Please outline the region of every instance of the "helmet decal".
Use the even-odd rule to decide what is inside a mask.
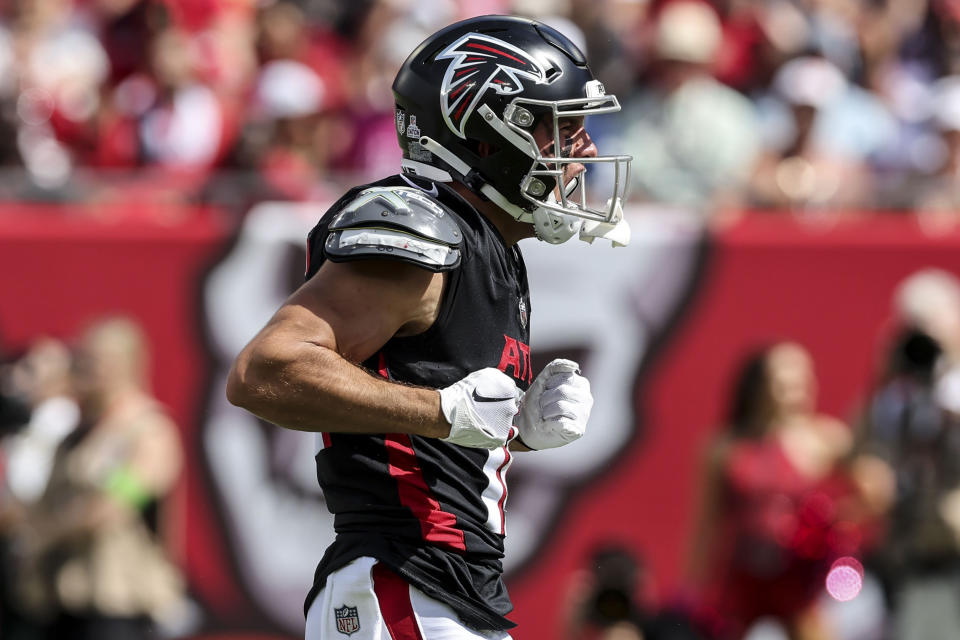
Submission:
[[[543,85],[556,79],[558,74],[548,80],[547,72],[543,65],[522,49],[498,39],[472,32],[458,39],[437,56],[437,60],[449,59],[454,61],[447,67],[441,87],[441,110],[445,122],[456,135],[465,139],[465,127],[467,121],[482,97],[491,89],[502,95],[518,94],[524,89],[523,80]]]

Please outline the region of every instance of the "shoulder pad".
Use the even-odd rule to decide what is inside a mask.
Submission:
[[[450,270],[459,265],[461,254],[462,232],[447,208],[417,189],[408,187],[374,187],[362,191],[332,218],[324,247],[327,257],[334,261],[341,261],[379,257],[403,260],[434,271]]]

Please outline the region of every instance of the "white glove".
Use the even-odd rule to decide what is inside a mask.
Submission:
[[[493,449],[505,446],[517,433],[512,421],[518,410],[521,392],[511,378],[495,368],[486,368],[474,372],[450,386],[440,390],[442,412],[451,426],[450,434],[442,440],[467,447]]]
[[[555,359],[542,370],[523,397],[520,410],[514,422],[519,430],[519,441],[528,447],[535,450],[559,447],[574,441],[584,434],[593,403],[589,382],[579,372],[579,365],[575,362],[563,359]]]

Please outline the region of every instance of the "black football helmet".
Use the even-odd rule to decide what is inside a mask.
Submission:
[[[555,244],[569,239],[582,223],[611,228],[621,222],[621,205],[629,176],[630,156],[570,157],[560,136],[560,118],[617,112],[621,108],[615,96],[605,94],[604,87],[593,75],[582,52],[557,30],[533,20],[508,16],[484,16],[458,22],[430,36],[404,62],[394,82],[397,134],[403,153],[403,172],[442,182],[457,180],[520,220],[532,223],[539,238]],[[587,198],[584,174],[564,180],[564,167],[575,162],[588,166],[600,162],[613,164],[614,181],[602,207],[592,207]],[[552,154],[543,155],[533,137],[533,130],[545,117],[553,128]],[[488,153],[480,155],[480,144],[486,142]]]

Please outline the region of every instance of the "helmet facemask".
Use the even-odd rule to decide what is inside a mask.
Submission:
[[[612,95],[592,98],[545,101],[517,98],[506,109],[505,122],[508,127],[526,138],[536,150],[537,156],[530,170],[521,182],[521,193],[528,201],[553,213],[604,223],[616,223],[617,204],[623,202],[629,179],[629,169],[632,158],[628,155],[616,155],[587,157],[573,156],[564,146],[560,131],[560,119],[618,112],[620,108],[617,98]],[[524,111],[531,112],[527,107],[548,108],[553,137],[550,156],[544,156],[529,132],[519,127],[516,120],[527,121]],[[600,199],[605,205],[597,208],[588,197],[586,175],[591,164],[607,163],[613,165],[613,182]],[[575,165],[588,165],[574,176],[567,177],[568,167]],[[547,193],[548,185],[557,185]]]
[[[622,206],[629,181],[629,169],[632,158],[628,155],[590,156],[572,156],[561,135],[561,119],[594,116],[618,112],[621,108],[615,96],[604,95],[602,85],[597,81],[589,81],[585,89],[586,97],[551,101],[517,97],[508,104],[501,119],[488,107],[482,105],[478,110],[486,122],[500,133],[506,144],[512,144],[531,158],[531,167],[520,182],[520,193],[533,207],[508,206],[490,193],[492,187],[481,189],[483,193],[499,204],[520,221],[533,223],[538,237],[553,244],[565,242],[576,233],[582,222],[588,221],[598,225],[618,225],[622,218]],[[601,197],[602,207],[588,198],[586,175],[590,165],[600,163],[613,164],[613,182]],[[539,147],[531,131],[536,122],[545,117],[552,132],[552,143]],[[572,176],[568,176],[571,165],[579,165],[584,168]]]

